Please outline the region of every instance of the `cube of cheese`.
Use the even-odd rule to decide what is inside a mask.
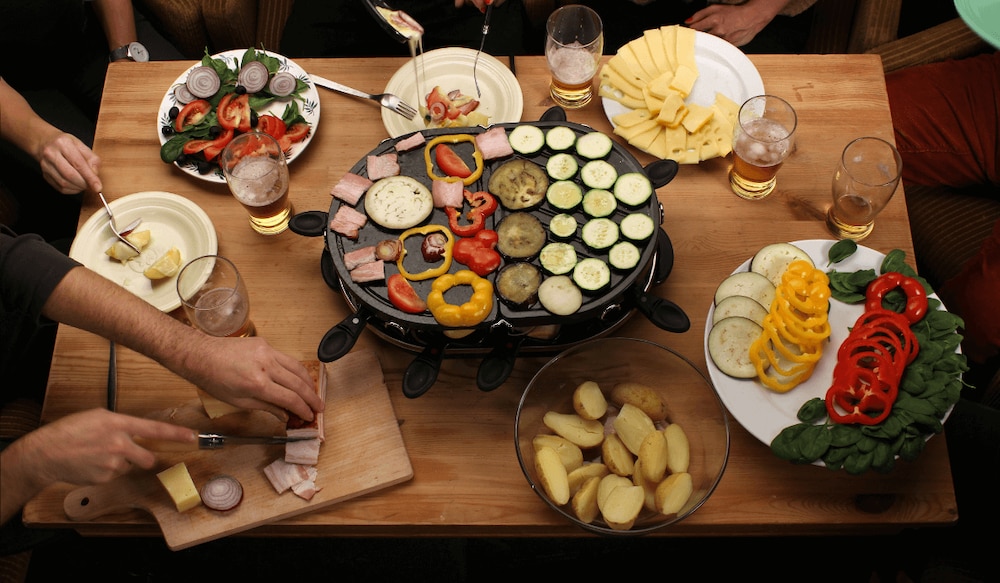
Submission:
[[[202,500],[184,462],[179,463],[158,473],[157,477],[169,494],[179,512],[185,512],[201,504]]]

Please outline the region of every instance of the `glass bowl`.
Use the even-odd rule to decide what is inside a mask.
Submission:
[[[727,464],[730,445],[730,434],[727,413],[712,384],[690,361],[669,348],[641,339],[607,337],[587,341],[566,350],[545,364],[534,376],[526,388],[518,405],[515,423],[515,447],[521,468],[531,488],[554,510],[579,527],[592,532],[619,536],[644,534],[679,522],[701,507],[717,487]],[[613,528],[598,515],[592,522],[583,522],[576,516],[571,503],[560,505],[550,499],[536,472],[533,439],[540,434],[555,434],[542,420],[547,412],[574,413],[573,396],[575,389],[586,381],[593,381],[600,387],[608,402],[608,413],[598,420],[604,424],[605,434],[614,431],[611,420],[619,409],[610,396],[611,387],[620,382],[640,383],[653,389],[665,404],[666,420],[655,424],[660,430],[668,423],[676,423],[681,427],[689,442],[690,459],[688,472],[691,476],[692,494],[676,513],[664,514],[645,506],[631,527],[626,530]],[[602,461],[600,445],[582,449],[584,463]]]

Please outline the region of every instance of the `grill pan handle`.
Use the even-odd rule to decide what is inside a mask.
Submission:
[[[327,227],[328,213],[324,211],[307,211],[294,215],[289,221],[289,229],[298,235],[310,237],[315,237],[324,235]]]
[[[563,122],[567,121],[566,111],[559,105],[551,107],[540,116],[540,121],[549,122]]]
[[[438,343],[431,343],[422,351],[408,367],[404,374],[402,385],[402,393],[409,398],[416,398],[424,394],[436,382],[445,350],[445,345]]]
[[[652,162],[644,167],[644,172],[650,180],[655,190],[664,186],[671,182],[676,176],[679,170],[679,165],[675,160],[663,159]]]
[[[513,337],[505,333],[494,341],[494,347],[484,358],[481,362],[477,372],[477,386],[481,391],[488,392],[500,387],[508,378],[513,371],[517,353],[520,346],[528,335],[521,335]]]
[[[318,359],[323,362],[331,362],[340,358],[350,352],[372,315],[364,307],[354,314],[348,317],[328,331],[320,342],[317,352]]]
[[[686,332],[690,327],[690,321],[683,309],[673,302],[644,291],[637,286],[633,286],[632,291],[634,303],[639,311],[645,315],[653,324],[664,330],[677,333]]]

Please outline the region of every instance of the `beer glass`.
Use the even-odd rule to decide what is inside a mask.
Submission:
[[[854,140],[845,147],[834,175],[832,184],[833,204],[827,211],[827,225],[831,232],[839,238],[862,240],[871,233],[876,215],[887,205],[896,190],[901,177],[902,159],[896,148],[885,140],[874,137],[862,137]]]
[[[794,134],[797,124],[796,113],[790,104],[782,98],[770,95],[763,95],[750,98],[741,106],[735,126],[732,146],[734,157],[730,175],[730,185],[735,194],[749,200],[763,199],[773,191],[776,185],[776,174],[794,148]]]
[[[220,164],[231,192],[248,212],[250,225],[256,232],[267,235],[278,234],[287,229],[292,210],[288,194],[289,176],[284,153],[276,140],[266,133],[250,132],[241,135],[230,141],[221,153]]]
[[[593,79],[597,73],[604,46],[603,25],[600,17],[593,9],[580,5],[568,5],[554,11],[547,20],[545,52],[551,76],[550,95],[557,104],[567,108],[579,108],[590,102],[593,95]]]
[[[255,327],[249,316],[250,311],[249,298],[244,280],[234,264],[226,258],[216,255],[205,255],[197,258],[186,264],[177,276],[176,287],[186,314],[193,326],[212,336],[246,337],[255,335]]]

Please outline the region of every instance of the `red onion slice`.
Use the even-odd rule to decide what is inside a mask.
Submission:
[[[221,81],[216,71],[211,67],[202,65],[194,68],[189,74],[186,83],[187,88],[192,94],[198,98],[206,99],[214,95],[220,89]]]
[[[269,91],[274,95],[280,97],[287,96],[294,92],[297,86],[297,80],[295,76],[286,71],[281,71],[274,75],[269,84]]]
[[[250,61],[243,66],[240,71],[238,77],[238,83],[245,88],[248,93],[255,93],[263,89],[268,83],[270,74],[266,66],[261,61]]]
[[[243,496],[243,489],[241,483],[234,477],[227,475],[220,475],[210,480],[203,485],[200,494],[204,505],[211,509],[219,511],[227,511],[232,509],[239,505]]]
[[[179,105],[184,105],[196,99],[190,92],[185,84],[178,84],[173,87],[173,92],[174,98]]]

